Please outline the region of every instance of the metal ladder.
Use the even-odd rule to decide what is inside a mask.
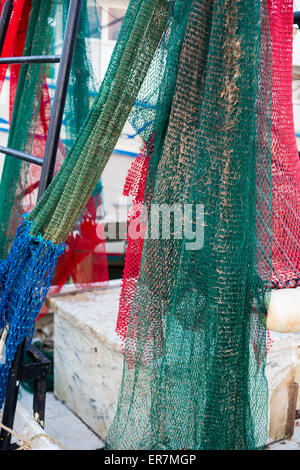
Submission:
[[[10,156],[42,167],[41,177],[39,182],[38,199],[40,198],[50,183],[53,177],[67,91],[77,35],[82,4],[82,0],[70,0],[62,51],[61,55],[26,56],[18,57],[0,57],[0,64],[23,64],[60,63],[59,68],[53,103],[51,109],[50,120],[44,156],[43,158],[10,148],[0,146],[0,152]],[[20,381],[23,380],[34,379],[33,415],[42,427],[44,427],[46,390],[46,381],[50,366],[50,362],[45,358],[43,354],[31,345],[27,353],[33,361],[29,364],[23,365],[26,342],[25,339],[19,346],[15,355],[14,361],[11,367],[8,382],[6,397],[3,411],[2,424],[9,429],[13,428]],[[7,0],[3,7],[0,22],[0,54],[1,54],[13,8],[13,0]],[[11,433],[2,428],[0,435],[0,450],[6,450],[16,448],[11,442]]]

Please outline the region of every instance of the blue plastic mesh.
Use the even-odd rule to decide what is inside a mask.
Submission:
[[[64,251],[65,244],[57,245],[45,240],[40,236],[33,237],[30,233],[32,223],[25,219],[18,231],[7,258],[0,265],[0,309],[1,313],[0,324],[0,332],[2,333],[7,323],[10,325],[5,345],[5,350],[2,356],[0,366],[0,407],[2,406],[5,396],[9,370],[14,358],[18,345],[27,337],[30,342],[34,329],[35,321],[52,283],[55,268],[58,258]]]

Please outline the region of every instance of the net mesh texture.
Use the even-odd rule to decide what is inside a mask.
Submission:
[[[267,301],[272,281],[272,84],[271,41],[266,2],[229,1],[189,1],[173,2],[168,24],[137,101],[148,103],[143,110],[136,104],[131,121],[144,139],[145,147],[128,176],[125,192],[131,191],[138,205],[143,198],[143,207],[130,215],[146,240],[129,240],[129,261],[134,260],[131,266],[126,262],[125,275],[121,297],[118,330],[126,339],[123,375],[116,416],[107,437],[106,449],[255,449],[263,447],[267,441],[268,386],[264,373],[266,358],[266,328]],[[199,236],[201,249],[195,249],[185,232],[181,238],[174,231],[168,240],[162,238],[162,221],[158,238],[150,235],[156,231],[158,212],[163,205],[171,208],[175,203],[180,207],[179,217],[184,221],[189,214],[194,234],[202,223]]]
[[[129,300],[129,314],[123,376],[116,415],[107,438],[106,449],[261,449],[267,442],[268,413],[268,387],[264,372],[266,359],[266,318],[273,273],[272,267],[274,219],[272,178],[274,169],[274,111],[272,35],[270,10],[277,2],[246,0],[184,0],[171,2],[160,0],[131,0],[107,73],[93,106],[74,144],[51,185],[22,226],[1,269],[1,286],[2,312],[12,319],[23,311],[16,324],[23,325],[25,303],[13,309],[20,290],[18,282],[20,259],[17,248],[23,238],[32,240],[22,262],[29,272],[33,262],[39,274],[33,278],[44,294],[61,246],[88,200],[114,147],[132,107],[131,121],[144,140],[144,148],[133,172],[143,172],[137,186],[128,175],[128,187],[144,204],[139,230],[145,235],[137,277],[133,282],[134,292]],[[14,337],[20,339],[40,306],[28,277],[28,286],[21,289],[28,304],[26,327]],[[178,207],[171,222],[170,237],[163,238],[164,225],[157,222],[161,207]],[[185,221],[189,222],[189,230],[178,230],[175,215],[186,229]],[[17,334],[10,329],[8,339]],[[35,257],[36,250],[40,250],[38,263]]]
[[[272,164],[273,188],[273,282],[274,288],[295,287],[300,286],[300,162],[296,144],[293,115],[292,90],[292,61],[293,39],[293,2],[289,0],[280,1],[269,0],[268,4],[271,35],[273,82],[272,115],[272,150],[273,160]]]
[[[299,205],[300,198],[299,193],[300,164],[296,144],[293,120],[292,93],[292,52],[293,30],[293,5],[291,0],[283,1],[272,0],[268,2],[268,9],[270,36],[265,39],[265,46],[271,48],[272,54],[272,215],[272,221],[265,217],[261,222],[265,225],[265,229],[260,231],[261,257],[265,248],[264,233],[269,232],[266,243],[269,244],[269,236],[273,238],[272,256],[268,253],[265,259],[272,264],[272,288],[293,288],[299,286],[299,248],[300,244],[299,231],[300,210]],[[120,301],[117,325],[116,330],[125,344],[131,308],[135,293],[135,289],[140,267],[143,245],[143,237],[133,237],[129,235]],[[151,148],[147,155],[144,147],[129,171],[124,189],[124,196],[133,196],[133,207],[128,219],[128,226],[134,222],[137,227],[142,224],[141,215],[149,157],[151,153]],[[136,115],[139,111],[136,109],[132,117],[132,123],[137,126],[137,131],[141,132],[145,125],[146,120],[140,127]],[[267,348],[271,348],[272,342],[268,331],[267,342]]]
[[[18,344],[27,337],[29,345],[34,329],[34,325],[53,280],[57,288],[61,287],[71,273],[76,283],[85,286],[92,282],[102,283],[108,280],[107,265],[103,239],[99,237],[99,223],[102,208],[101,185],[97,184],[86,206],[82,206],[75,227],[70,228],[67,246],[45,243],[40,234],[33,238],[30,234],[31,224],[27,219],[18,227],[25,213],[35,204],[41,169],[10,157],[5,157],[0,189],[0,212],[1,216],[0,245],[2,261],[0,261],[0,298],[1,310],[0,335],[7,335],[4,351],[0,355],[0,408],[4,400],[9,371]],[[50,117],[50,90],[45,76],[53,71],[40,64],[12,66],[10,72],[10,125],[8,146],[43,157],[45,149]],[[38,55],[58,52],[57,29],[60,25],[64,32],[69,1],[59,2],[26,1],[16,0],[3,52],[8,55]],[[87,2],[85,1],[82,9],[79,29],[67,98],[65,117],[66,122],[65,129],[67,149],[71,144],[89,111],[91,101],[89,92],[93,91],[94,77],[88,57],[89,52],[87,46],[91,34],[89,26],[95,27],[96,7],[89,3],[89,15],[95,18],[87,18]],[[57,159],[56,172],[64,159],[66,152],[66,147],[60,141]],[[6,67],[1,68],[1,86],[4,80]],[[101,34],[98,27],[93,36]],[[78,71],[80,59],[83,63]],[[5,257],[10,245],[9,254]]]

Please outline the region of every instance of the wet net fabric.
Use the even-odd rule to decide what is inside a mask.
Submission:
[[[131,271],[128,265],[120,303],[124,316],[119,318],[118,331],[123,335],[127,333],[122,382],[116,415],[107,437],[106,449],[255,449],[263,447],[267,442],[268,412],[268,387],[264,372],[266,357],[266,336],[265,321],[272,276],[272,88],[271,43],[267,5],[264,1],[172,1],[172,10],[166,30],[137,100],[148,104],[142,110],[137,105],[130,117],[146,143],[139,159],[145,160],[137,171],[144,205],[140,229],[148,235],[140,246],[134,245],[141,257],[136,259]],[[164,206],[175,207],[169,238],[163,239],[163,224],[157,222],[160,209]],[[189,230],[176,231],[175,216],[179,221],[190,220]],[[129,175],[127,182],[138,203],[142,197]],[[144,171],[148,175],[143,189]]]
[[[26,151],[43,159],[44,155],[50,119],[52,89],[51,85],[55,82],[57,67],[34,64],[30,66],[10,66],[10,112],[13,116],[10,127],[9,144],[13,148]],[[108,279],[108,272],[103,231],[102,186],[98,184],[94,194],[83,211],[67,241],[65,253],[59,260],[54,279],[56,290],[60,289],[71,276],[73,282],[81,287],[106,283]],[[100,28],[98,11],[94,2],[90,2],[88,8],[85,0],[82,7],[79,27],[70,77],[64,119],[64,142],[60,141],[57,155],[55,172],[57,172],[66,154],[70,149],[88,113],[92,103],[92,96],[95,92],[99,73],[91,64],[91,41],[100,40]],[[18,14],[18,29],[14,28],[11,34],[9,30],[3,54],[9,55],[38,54],[59,54],[61,51],[69,4],[69,0],[44,3],[35,2],[31,9],[31,1],[17,0],[14,4],[12,23],[16,22],[15,18]],[[32,164],[23,163],[10,157],[6,157],[1,181],[0,194],[1,206],[0,257],[4,259],[24,214],[30,211],[36,203],[41,168]],[[29,27],[27,21],[31,14]],[[24,42],[27,35],[25,51]],[[43,26],[38,29],[39,22]]]

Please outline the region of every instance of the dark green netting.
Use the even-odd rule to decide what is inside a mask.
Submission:
[[[28,330],[29,318],[34,318],[47,291],[58,253],[63,248],[56,245],[67,237],[95,186],[120,134],[131,109],[137,103],[131,116],[151,153],[144,200],[149,211],[148,235],[157,228],[153,222],[160,207],[176,204],[182,209],[181,220],[187,220],[191,208],[191,227],[204,229],[203,245],[195,247],[185,231],[179,238],[172,221],[170,238],[149,237],[145,240],[142,260],[131,313],[124,362],[124,371],[117,413],[107,439],[106,447],[116,449],[254,449],[262,447],[267,441],[268,390],[264,373],[266,345],[264,321],[267,311],[266,293],[270,290],[272,215],[271,192],[271,115],[270,39],[265,0],[181,0],[170,2],[162,0],[131,0],[107,73],[97,97],[76,141],[53,182],[19,231],[6,262],[0,265],[1,310],[9,320],[8,343],[13,351],[15,344]],[[33,275],[23,280],[22,264]],[[204,221],[197,210],[198,205],[204,212]]]
[[[138,101],[145,99],[154,104],[153,123],[142,133],[151,154],[144,198],[149,213],[148,236],[156,227],[154,220],[163,204],[169,206],[176,204],[184,211],[191,205],[193,231],[203,222],[204,245],[197,249],[186,236],[177,240],[174,232],[169,239],[146,238],[129,323],[125,353],[123,377],[116,416],[108,434],[106,445],[107,449],[255,449],[266,445],[268,420],[268,387],[264,372],[266,357],[266,333],[264,322],[271,277],[272,220],[271,203],[271,89],[270,44],[267,8],[264,1],[242,0],[174,1],[174,10],[160,50],[156,55],[155,69],[163,68],[158,84],[150,73],[146,79]],[[137,107],[133,113],[134,123],[141,129],[149,117]],[[196,212],[197,204],[203,205],[204,219]],[[160,92],[155,101],[155,89]],[[152,137],[155,141],[152,155]],[[182,219],[189,214],[182,212]]]
[[[99,14],[97,8],[97,0],[83,0],[72,65],[69,81],[69,85],[64,114],[64,121],[66,137],[64,140],[66,151],[69,152],[87,116],[92,104],[92,98],[98,88],[100,79],[100,64],[93,64],[92,51],[93,43],[97,42],[97,47],[100,47],[101,33],[99,19]],[[69,5],[69,0],[63,0],[61,8],[61,12],[57,7],[56,16],[56,22],[60,22],[62,31],[65,32],[65,27]],[[54,43],[52,47],[53,53],[58,53],[57,38],[54,38]]]

